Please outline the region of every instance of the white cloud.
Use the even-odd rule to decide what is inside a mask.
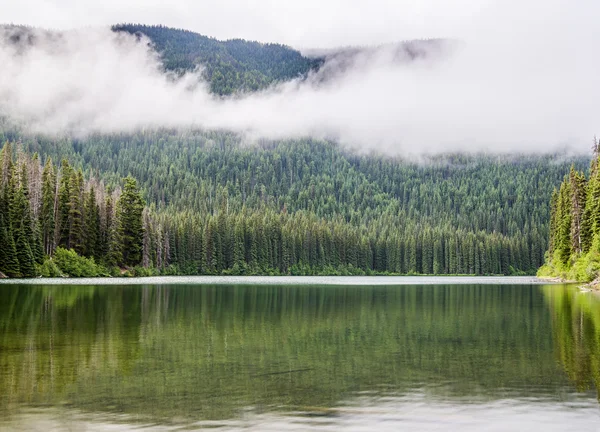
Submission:
[[[436,56],[409,64],[390,61],[389,47],[382,48],[376,55],[338,75],[336,80],[320,85],[318,75],[305,82],[294,82],[238,100],[217,100],[202,85],[191,92],[187,89],[198,77],[189,75],[175,82],[161,74],[155,54],[131,38],[116,35],[105,29],[88,29],[66,32],[60,41],[46,39],[21,55],[15,55],[13,48],[6,44],[0,45],[0,111],[40,131],[53,132],[72,130],[126,131],[141,127],[166,126],[224,128],[272,138],[301,136],[336,137],[347,145],[396,153],[453,150],[522,151],[542,151],[568,145],[582,151],[588,151],[600,117],[600,89],[597,83],[598,59],[595,51],[600,40],[594,5],[583,2],[572,3],[561,0],[528,3],[509,0],[502,2],[488,2],[486,8],[461,14],[473,18],[460,29],[462,41],[449,56]],[[377,25],[361,25],[359,14],[350,8],[344,11],[341,5],[325,8],[325,16],[339,9],[349,34],[356,27],[361,32],[375,31]],[[440,2],[429,1],[423,11],[413,4],[412,15],[430,18],[443,12],[461,16]],[[260,18],[283,32],[273,17],[280,18],[274,1],[272,12]],[[292,39],[304,21],[299,16],[286,34]],[[385,21],[381,26],[381,40],[394,38]],[[386,13],[393,9],[390,2],[373,3]],[[322,34],[324,47],[336,39]],[[176,2],[172,14],[185,15]],[[397,7],[389,20],[403,11]],[[423,24],[423,28],[433,35],[429,24]],[[363,21],[376,15],[363,13]],[[326,28],[318,20],[314,29]],[[309,38],[301,40],[307,45],[314,45]]]
[[[444,36],[449,37],[460,37],[465,23],[469,22],[494,0],[383,0],[314,0],[292,1],[268,0],[101,0],[18,0],[0,5],[0,15],[4,21],[53,28],[67,29],[80,26],[106,26],[117,23],[128,22],[151,24],[161,24],[188,29],[219,38],[232,38],[236,37],[267,42],[279,42],[298,47],[333,47],[342,45],[375,44],[413,38]]]

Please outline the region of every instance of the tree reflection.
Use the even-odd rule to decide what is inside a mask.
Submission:
[[[400,287],[236,286],[159,285],[153,286],[5,286],[0,292],[0,406],[9,413],[12,407],[28,404],[67,405],[92,412],[123,412],[143,418],[223,419],[237,416],[245,409],[309,409],[334,407],[359,393],[406,395],[417,390],[427,398],[481,400],[511,396],[556,398],[557,389],[567,384],[553,358],[550,317],[541,290],[527,286],[406,286]]]
[[[582,293],[577,287],[571,286],[558,287],[554,286],[544,287],[544,293],[552,312],[552,325],[556,354],[569,378],[576,386],[579,391],[587,391],[595,386],[600,401],[600,297],[594,293]]]

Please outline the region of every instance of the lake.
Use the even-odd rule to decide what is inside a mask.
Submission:
[[[544,283],[534,278],[470,277],[386,277],[310,278],[175,277],[171,278],[1,281],[0,286],[0,430],[44,431],[189,430],[205,429],[259,431],[304,430],[331,431],[453,430],[600,431],[600,295],[581,292],[576,286]]]

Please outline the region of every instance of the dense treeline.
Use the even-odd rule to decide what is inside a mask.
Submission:
[[[95,179],[85,180],[81,169],[75,170],[65,158],[59,167],[54,166],[50,157],[43,166],[37,153],[31,157],[19,151],[15,162],[11,143],[6,143],[0,154],[0,258],[0,271],[11,277],[30,277],[42,274],[53,276],[59,275],[61,269],[76,276],[95,275],[100,272],[94,261],[99,261],[108,266],[132,266],[141,262],[143,236],[142,217],[144,203],[135,180],[130,177],[124,179],[124,188],[112,192]],[[56,253],[54,261],[44,259]]]
[[[149,201],[160,207],[170,206],[213,214],[219,210],[220,197],[227,192],[230,211],[239,212],[243,206],[251,208],[266,206],[279,211],[285,206],[288,212],[306,210],[324,219],[342,218],[353,225],[368,224],[384,215],[397,216],[436,226],[448,224],[472,231],[497,232],[506,235],[530,235],[543,243],[540,255],[547,249],[549,202],[553,185],[559,183],[574,159],[566,160],[552,155],[508,157],[476,155],[448,155],[426,158],[418,163],[395,158],[353,154],[330,142],[313,140],[266,142],[259,145],[246,145],[233,133],[217,132],[157,130],[127,134],[95,135],[85,139],[30,137],[5,128],[0,134],[0,139],[20,142],[27,151],[51,156],[56,160],[64,157],[88,170],[97,170],[113,183],[130,174],[138,180]],[[589,163],[589,158],[575,159],[576,167],[582,168]]]
[[[75,252],[109,268],[139,266],[135,274],[156,273],[211,274],[354,274],[377,273],[418,274],[509,274],[534,271],[542,262],[546,239],[543,208],[527,189],[551,183],[566,167],[541,158],[502,161],[497,158],[457,156],[431,159],[426,165],[350,154],[327,142],[303,141],[267,144],[257,147],[242,146],[231,134],[192,133],[180,136],[170,132],[141,133],[127,136],[91,137],[84,141],[21,136],[20,152],[8,145],[4,151],[2,193],[6,217],[3,223],[8,243],[27,242],[37,264],[44,263],[44,255],[54,257],[40,269],[16,270],[15,260],[2,259],[0,269],[7,275],[53,273],[50,263],[56,264],[63,273],[84,275],[73,262]],[[144,207],[136,180],[128,176],[121,191],[122,178],[131,174],[137,178],[149,204]],[[37,150],[46,157],[44,169],[36,152],[31,158],[25,150]],[[67,155],[76,169],[66,160],[54,167],[51,161]]]
[[[322,59],[312,59],[305,57],[298,51],[280,44],[267,44],[239,39],[221,41],[186,30],[169,28],[164,26],[150,26],[135,24],[123,24],[113,26],[113,31],[122,31],[134,34],[144,34],[150,39],[161,56],[165,69],[176,71],[192,71],[200,65],[203,69],[203,76],[209,83],[212,92],[221,95],[227,95],[240,91],[253,91],[265,88],[274,83],[304,76],[311,70],[316,69],[322,63]]]
[[[584,281],[594,280],[598,276],[600,269],[600,150],[599,143],[594,144],[594,157],[591,163],[588,177],[582,172],[573,167],[565,177],[559,188],[554,190],[551,198],[549,246],[546,265],[540,269],[539,275],[550,276],[559,276],[563,278]]]

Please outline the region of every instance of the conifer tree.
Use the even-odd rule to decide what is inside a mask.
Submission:
[[[570,236],[571,232],[572,217],[571,212],[571,189],[569,181],[563,181],[559,190],[559,196],[557,206],[557,226],[555,243],[555,247],[558,253],[559,260],[564,264],[568,263],[572,250],[572,244]]]
[[[4,245],[0,249],[0,271],[6,275],[12,277],[17,277],[21,276],[18,258],[15,244],[12,232],[4,221],[4,217],[0,214],[0,244]]]
[[[44,252],[43,247],[42,236],[38,218],[34,218],[32,222],[32,237],[30,241],[31,249],[34,259],[37,264],[43,264],[44,260]]]
[[[569,177],[571,196],[571,230],[570,235],[572,244],[571,245],[571,249],[576,253],[581,253],[583,249],[582,234],[582,226],[586,196],[586,182],[583,173],[576,172],[572,165]]]
[[[68,248],[67,249],[71,248],[70,241],[70,200],[71,196],[70,185],[73,171],[67,159],[63,159],[61,165],[58,195],[57,210],[56,212],[55,243],[60,246]]]
[[[122,253],[123,263],[130,266],[139,264],[142,259],[143,231],[143,221],[142,217],[144,205],[144,202],[142,198],[135,179],[130,176],[124,179],[124,185],[123,192],[117,204],[118,229],[121,237],[122,247],[121,249]]]
[[[0,272],[2,272],[4,266],[7,261],[7,255],[8,251],[7,250],[6,245],[8,245],[8,237],[6,228],[4,224],[4,218],[2,212],[0,212],[0,245],[3,245],[0,248]],[[1,187],[0,192],[1,194]]]
[[[27,237],[25,234],[25,222],[22,221],[15,231],[15,235],[16,239],[15,243],[17,258],[18,259],[21,276],[26,277],[34,277],[36,274],[34,259]]]
[[[83,216],[85,236],[84,241],[84,256],[93,257],[97,259],[101,257],[100,246],[100,215],[98,206],[96,200],[95,188],[92,186],[89,191],[85,194],[86,198],[84,206],[84,214]]]
[[[119,227],[119,220],[113,213],[113,200],[109,193],[107,199],[107,215],[108,219],[107,221],[106,244],[106,256],[105,260],[108,265],[115,266],[119,266],[123,264],[122,241],[121,231]]]
[[[44,167],[42,175],[42,198],[40,220],[44,254],[51,255],[54,249],[55,213],[56,187],[56,178],[51,158],[48,158]]]
[[[178,179],[175,163],[163,179],[159,169],[155,178],[143,177],[144,190],[151,196],[163,195],[148,207],[142,202],[129,207],[124,204],[129,193],[111,195],[99,181],[83,179],[83,172],[73,170],[66,158],[57,174],[49,158],[36,181],[36,159],[20,151],[17,165],[12,162],[12,149],[2,150],[0,169],[0,213],[4,218],[3,243],[16,243],[21,225],[34,260],[41,263],[42,253],[51,254],[58,241],[108,265],[141,265],[165,268],[172,264],[172,270],[187,273],[204,272],[208,273],[241,272],[251,268],[256,272],[307,273],[354,270],[366,272],[493,273],[533,269],[541,263],[547,243],[543,208],[526,206],[500,184],[488,198],[493,205],[487,213],[478,206],[478,198],[464,197],[459,190],[451,190],[452,199],[445,203],[444,190],[450,183],[436,189],[424,183],[412,184],[412,178],[422,180],[422,174],[408,170],[403,176],[394,177],[398,167],[381,160],[375,169],[369,158],[338,159],[344,165],[360,171],[364,180],[348,179],[345,170],[330,178],[322,159],[304,157],[319,147],[298,143],[300,151],[289,148],[273,156],[266,152],[248,152],[232,170],[222,159],[223,155],[206,148],[194,156],[199,176],[197,185],[186,184],[188,177]],[[554,253],[559,240],[568,238],[561,257],[568,261],[574,252],[586,253],[593,241],[595,220],[600,217],[596,199],[593,163],[589,182],[576,170],[568,177],[568,200],[557,191],[552,207],[550,247]],[[396,195],[409,203],[387,204]],[[431,203],[419,202],[414,197],[431,196]],[[190,206],[182,210],[181,199],[189,200]],[[116,177],[112,171],[104,178],[110,182]],[[88,154],[93,165],[103,162]],[[281,183],[280,174],[286,172],[285,184]],[[378,185],[364,179],[378,178]]]
[[[17,254],[16,245],[14,239],[14,235],[5,228],[1,236],[6,239],[6,243],[4,261],[3,260],[2,265],[1,271],[8,276],[13,277],[18,277],[23,276],[20,269],[19,260]]]
[[[31,246],[34,240],[29,203],[27,199],[27,180],[25,171],[23,168],[21,178],[21,183],[18,187],[12,186],[17,189],[13,194],[10,204],[11,222],[10,227],[16,249],[16,254],[19,265],[20,274],[24,277],[33,277],[36,273]],[[15,184],[15,175],[10,183]]]
[[[70,180],[69,189],[68,220],[69,227],[68,240],[68,247],[74,249],[78,254],[83,255],[85,251],[84,238],[83,213],[82,199],[83,189],[83,176],[81,170],[77,171],[72,171]]]
[[[549,230],[550,234],[549,241],[549,254],[552,258],[556,246],[556,242],[558,238],[558,229],[559,225],[558,212],[559,192],[555,187],[552,194],[550,204],[550,219]]]

